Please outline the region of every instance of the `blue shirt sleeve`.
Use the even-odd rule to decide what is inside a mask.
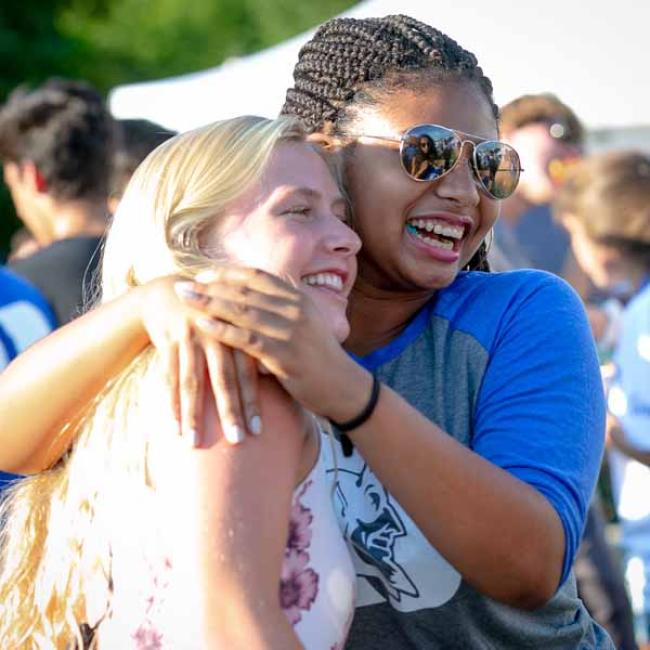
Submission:
[[[540,275],[534,285],[512,297],[492,341],[489,361],[477,401],[474,422],[473,449],[480,455],[541,492],[550,502],[560,517],[565,532],[565,552],[560,585],[568,577],[581,537],[588,507],[597,478],[604,446],[604,395],[595,348],[584,310],[578,297],[568,285],[554,276]]]

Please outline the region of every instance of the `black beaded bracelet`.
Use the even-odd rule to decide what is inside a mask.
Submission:
[[[329,421],[342,433],[346,433],[359,427],[363,424],[370,418],[374,411],[378,401],[381,383],[373,373],[373,380],[370,397],[366,405],[359,415],[348,421],[343,423],[339,423],[332,420]]]

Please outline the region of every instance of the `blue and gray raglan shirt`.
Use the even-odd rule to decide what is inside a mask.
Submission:
[[[552,275],[537,271],[517,271],[496,274],[464,272],[418,313],[396,340],[357,360],[458,441],[541,492],[557,511],[565,532],[566,546],[561,583],[554,598],[544,607],[533,612],[514,609],[481,595],[432,547],[402,507],[382,485],[356,450],[347,458],[336,447],[338,472],[329,464],[336,483],[334,504],[346,539],[350,545],[358,577],[357,609],[346,648],[352,650],[512,648],[559,649],[614,648],[605,632],[591,620],[577,595],[571,567],[583,530],[584,520],[600,466],[604,436],[604,397],[594,345],[582,305],[570,286]]]
[[[8,269],[0,267],[0,372],[16,356],[31,344],[51,331],[55,326],[54,316],[50,308],[37,289]],[[6,482],[15,477],[0,471],[0,490]]]

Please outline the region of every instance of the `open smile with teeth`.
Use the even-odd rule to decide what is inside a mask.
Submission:
[[[309,275],[303,276],[302,281],[309,286],[322,287],[333,290],[337,292],[342,292],[344,284],[343,279],[340,275],[333,273],[318,273]]]
[[[465,231],[465,227],[450,224],[444,221],[432,219],[412,219],[407,222],[406,227],[407,231],[428,245],[434,247],[449,250],[454,250],[457,244],[464,237]]]

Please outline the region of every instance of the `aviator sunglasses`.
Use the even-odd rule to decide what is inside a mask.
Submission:
[[[521,168],[519,157],[515,149],[503,142],[482,140],[476,136],[459,132],[436,124],[421,124],[407,129],[399,139],[361,134],[357,136],[400,143],[400,157],[401,165],[406,174],[415,181],[428,182],[437,180],[452,171],[461,156],[464,144],[468,142],[472,147],[471,166],[479,185],[486,194],[495,199],[505,199],[514,192],[518,184]],[[479,141],[463,139],[465,137],[470,137]]]

